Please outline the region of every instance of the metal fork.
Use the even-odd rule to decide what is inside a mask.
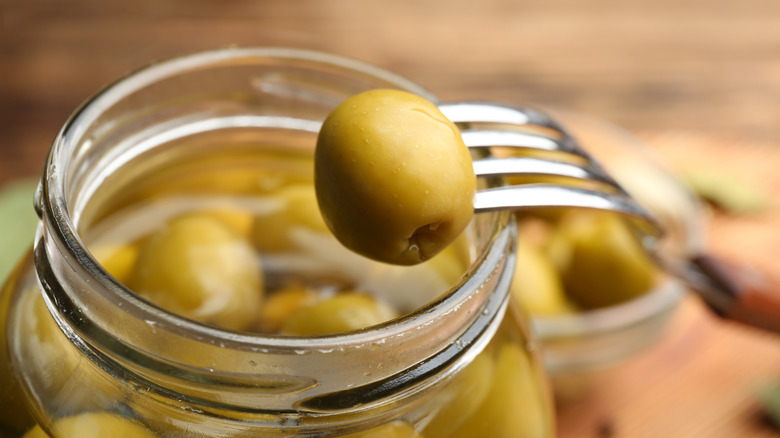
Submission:
[[[597,209],[618,212],[633,220],[647,240],[644,245],[654,246],[654,240],[660,237],[662,230],[652,215],[629,195],[577,142],[574,137],[552,118],[540,111],[532,109],[477,102],[440,104],[441,112],[459,126],[465,144],[472,149],[486,149],[501,147],[530,151],[545,151],[549,157],[527,156],[496,157],[486,153],[484,158],[474,158],[474,173],[479,177],[515,176],[558,177],[561,182],[556,184],[540,183],[513,185],[483,189],[476,193],[474,204],[476,213],[507,209],[526,210],[548,207]],[[582,182],[588,183],[588,188],[579,187]],[[562,183],[570,180],[571,186]]]
[[[637,234],[648,253],[663,268],[683,281],[704,300],[710,309],[720,316],[756,327],[780,333],[780,281],[746,267],[727,262],[706,253],[688,254],[684,260],[672,260],[657,249],[659,240],[663,234],[662,228],[650,212],[641,205],[584,150],[570,133],[551,117],[539,110],[479,102],[439,104],[441,112],[459,126],[465,144],[471,149],[486,152],[474,159],[475,175],[485,178],[507,176],[557,177],[555,184],[533,183],[503,186],[478,190],[475,197],[474,207],[476,213],[501,210],[530,210],[549,207],[594,209],[620,213],[637,226]],[[521,156],[496,157],[486,151],[497,147],[509,148],[521,151],[536,151],[535,156]]]

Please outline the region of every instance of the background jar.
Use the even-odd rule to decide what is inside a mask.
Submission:
[[[0,316],[4,326],[0,382],[2,386],[2,434],[18,437],[37,423],[53,436],[68,436],[66,429],[76,423],[127,431],[130,436],[333,436],[386,433],[390,436],[472,436],[476,431],[487,436],[553,436],[550,402],[536,354],[522,318],[507,293],[514,263],[515,228],[510,213],[478,215],[469,228],[469,262],[465,274],[446,287],[418,296],[393,296],[409,313],[392,321],[355,332],[317,337],[281,337],[219,329],[172,314],[138,297],[96,263],[85,242],[92,226],[115,210],[140,199],[147,188],[176,180],[172,168],[205,173],[224,164],[228,173],[238,164],[233,153],[253,151],[274,157],[266,165],[306,175],[318,128],[328,111],[348,96],[372,88],[401,88],[437,101],[434,96],[407,80],[367,65],[319,53],[281,49],[225,49],[193,55],[153,65],[123,78],[86,103],[69,120],[53,145],[35,201],[41,220],[33,256],[26,257],[4,288],[0,303]],[[207,184],[186,189],[222,192],[222,187]]]

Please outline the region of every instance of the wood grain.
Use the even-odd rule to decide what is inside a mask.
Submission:
[[[753,262],[764,269],[780,273],[779,213],[780,197],[780,154],[780,3],[775,0],[628,0],[483,0],[427,0],[406,2],[245,0],[94,1],[7,0],[2,7],[2,34],[0,38],[0,184],[19,177],[39,173],[50,144],[62,124],[79,103],[117,77],[151,61],[190,52],[229,45],[284,46],[321,50],[365,61],[414,79],[446,100],[485,99],[520,104],[539,104],[566,108],[610,120],[639,134],[681,168],[706,164],[754,179],[772,195],[772,209],[757,218],[713,214],[709,234],[714,251]],[[780,379],[780,344],[777,337],[719,323],[693,297],[685,301],[664,341],[646,353],[597,378],[585,399],[559,408],[560,437],[767,437],[778,435],[762,421],[752,390],[761,381]]]
[[[363,60],[394,71],[419,82],[446,99],[483,99],[562,106],[611,120],[630,129],[684,129],[777,143],[780,135],[780,3],[772,0],[593,1],[560,0],[412,1],[404,2],[245,0],[99,1],[9,0],[4,4],[0,59],[0,113],[3,156],[19,164],[4,170],[1,180],[38,170],[48,145],[69,113],[84,99],[115,78],[150,61],[199,50],[237,44],[299,47],[322,50]]]

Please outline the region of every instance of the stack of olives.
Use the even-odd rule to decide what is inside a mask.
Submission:
[[[374,90],[348,98],[329,115],[320,132],[314,159],[314,181],[285,181],[269,188],[265,196],[270,206],[259,213],[248,208],[191,206],[168,217],[160,227],[129,242],[96,242],[90,246],[93,255],[115,278],[143,297],[165,309],[197,321],[228,329],[292,335],[321,335],[356,330],[391,320],[425,302],[382,302],[375,290],[360,290],[361,285],[308,282],[291,277],[280,280],[276,269],[263,266],[266,262],[280,266],[285,262],[284,255],[309,250],[332,235],[350,249],[368,258],[395,265],[421,264],[443,251],[441,255],[419,267],[371,267],[354,253],[328,246],[329,258],[338,259],[364,280],[356,283],[377,285],[391,273],[399,280],[430,285],[432,276],[441,279],[430,290],[446,291],[468,268],[467,242],[451,245],[460,236],[473,215],[472,201],[476,185],[471,159],[456,127],[440,113],[435,105],[415,95],[394,90]]]
[[[546,317],[613,306],[633,299],[651,290],[659,282],[659,271],[639,242],[629,224],[616,214],[608,212],[577,210],[562,212],[531,215],[518,215],[519,231],[517,263],[512,286],[512,293],[528,312],[535,316]]]
[[[92,252],[106,270],[136,293],[165,309],[196,321],[227,329],[272,334],[299,335],[320,335],[357,330],[399,317],[398,310],[368,290],[355,290],[355,282],[376,283],[382,275],[394,276],[398,274],[366,271],[364,278],[349,282],[346,278],[308,281],[304,278],[274,274],[264,267],[265,261],[269,264],[282,263],[286,254],[293,254],[296,249],[296,233],[313,238],[317,237],[327,241],[327,231],[318,214],[298,215],[305,210],[315,213],[317,206],[313,187],[289,186],[278,191],[274,197],[282,207],[266,215],[254,216],[245,211],[194,210],[179,214],[171,218],[151,234],[121,245],[96,245]],[[427,265],[430,276],[443,282],[453,281],[453,273],[461,274],[467,266],[454,248]],[[259,230],[274,230],[271,235]]]

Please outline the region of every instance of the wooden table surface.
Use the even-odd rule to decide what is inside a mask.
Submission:
[[[713,250],[723,255],[746,260],[767,271],[780,274],[780,142],[780,3],[775,0],[590,0],[387,1],[241,0],[100,1],[8,0],[0,6],[0,183],[39,173],[50,143],[69,113],[90,94],[127,71],[157,59],[226,45],[283,46],[322,50],[372,63],[417,81],[446,100],[486,99],[519,104],[555,105],[609,120],[638,134],[682,170],[710,165],[727,175],[744,178],[766,192],[772,201],[769,209],[756,216],[711,215],[709,233]],[[558,408],[559,437],[766,437],[779,435],[762,418],[754,393],[757,384],[780,381],[780,337],[717,322],[693,296],[685,300],[662,343],[595,380],[595,386],[582,400]]]

